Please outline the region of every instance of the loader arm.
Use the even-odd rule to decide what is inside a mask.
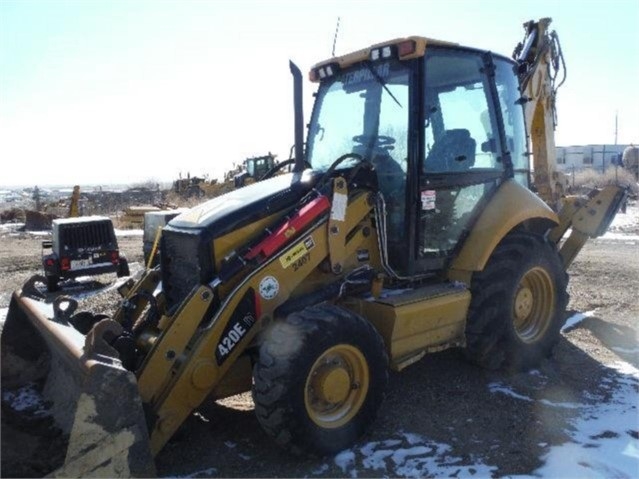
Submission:
[[[336,211],[325,196],[321,196],[304,211],[312,211],[314,218],[309,226],[272,251],[271,246],[279,243],[278,231],[293,231],[292,223],[298,218],[294,216],[280,228],[251,249],[245,258],[261,258],[260,263],[247,266],[240,282],[221,302],[212,316],[208,314],[211,304],[219,293],[220,278],[195,288],[172,317],[163,317],[159,324],[161,331],[137,375],[140,394],[144,403],[148,405],[153,419],[150,425],[151,449],[156,455],[191,412],[218,386],[232,368],[245,357],[255,338],[265,325],[276,316],[276,309],[284,304],[301,284],[326,260],[330,261],[332,273],[327,273],[338,280],[347,259],[356,256],[356,251],[365,243],[376,244],[376,239],[372,232],[370,214],[374,204],[368,192],[362,191],[349,197],[344,178],[338,178],[334,180],[333,205],[336,197],[342,202]]]

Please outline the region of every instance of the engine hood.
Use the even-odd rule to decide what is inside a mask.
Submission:
[[[297,204],[302,197],[312,189],[316,177],[310,169],[302,173],[290,173],[278,176],[237,189],[218,197],[212,199],[181,214],[169,222],[167,229],[183,231],[188,230],[207,230],[209,237],[218,237],[256,220]]]

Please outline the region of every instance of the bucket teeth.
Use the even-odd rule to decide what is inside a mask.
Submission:
[[[45,300],[45,295],[35,285],[38,284],[46,285],[46,278],[41,275],[34,275],[25,282],[22,288],[21,295],[43,300]]]
[[[57,296],[53,302],[53,308],[54,320],[63,323],[68,323],[70,319],[77,309],[78,305],[77,301],[71,297],[65,296]]]
[[[99,355],[118,358],[118,351],[110,345],[110,341],[123,333],[123,328],[119,323],[111,319],[102,319],[90,330],[86,337],[84,349],[85,353],[88,357],[95,357],[95,355]]]

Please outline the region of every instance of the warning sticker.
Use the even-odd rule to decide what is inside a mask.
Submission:
[[[435,209],[436,195],[436,190],[422,190],[421,193],[421,210],[431,210]]]
[[[287,268],[295,263],[312,249],[315,245],[312,236],[309,236],[299,243],[292,248],[281,257],[280,258],[280,262],[283,268]]]
[[[347,195],[342,193],[334,193],[331,211],[331,219],[337,221],[344,221],[346,212],[347,202]]]

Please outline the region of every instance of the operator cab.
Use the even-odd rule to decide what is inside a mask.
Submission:
[[[506,179],[511,178],[527,186],[529,168],[523,110],[513,61],[495,54],[412,37],[319,64],[312,71],[310,76],[320,81],[308,133],[306,157],[316,170],[326,169],[337,158],[346,153],[357,153],[374,165],[386,211],[386,234],[389,263],[398,275],[419,275],[443,269],[461,246],[486,201]]]
[[[245,160],[245,167],[249,177],[259,180],[263,176],[269,171],[276,165],[275,160],[275,156],[269,153],[268,155],[257,157],[249,158]]]

